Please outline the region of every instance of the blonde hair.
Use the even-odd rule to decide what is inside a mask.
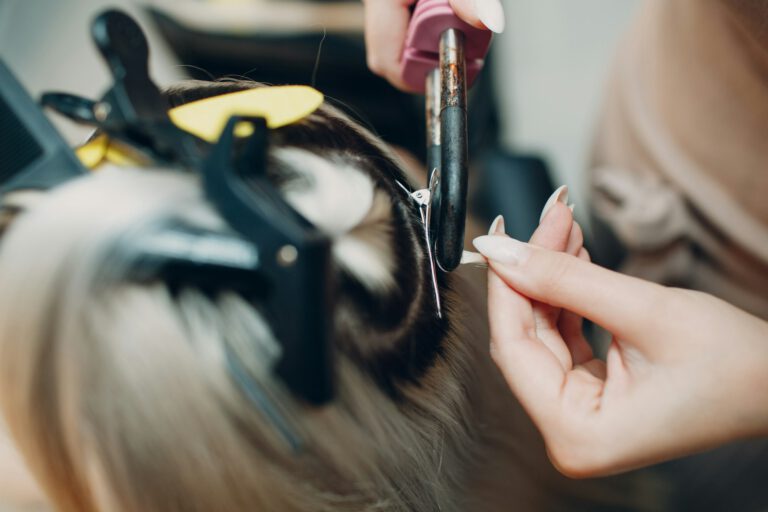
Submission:
[[[72,182],[42,196],[2,198],[13,214],[0,220],[6,231],[0,243],[0,405],[14,439],[49,498],[62,512],[145,512],[149,511],[372,512],[507,510],[511,495],[530,508],[550,509],[568,503],[621,506],[640,504],[647,488],[630,479],[617,487],[599,482],[583,485],[567,481],[548,464],[540,439],[488,357],[482,299],[485,290],[453,277],[440,276],[444,319],[436,318],[418,216],[394,181],[405,180],[399,167],[379,141],[326,104],[303,122],[270,133],[270,172],[288,201],[314,223],[333,235],[334,273],[341,283],[333,319],[337,394],[329,406],[311,408],[285,391],[271,370],[280,352],[258,303],[231,291],[215,292],[132,277],[138,240],[172,223],[223,233],[229,229],[205,201],[195,175],[163,170],[107,169]],[[171,104],[250,85],[194,83],[170,92]],[[241,380],[252,382],[270,403],[256,404]],[[271,407],[289,427],[289,435],[279,426]],[[469,290],[461,304],[454,299]]]
[[[313,410],[285,397],[294,426],[307,437],[302,451],[294,454],[233,381],[227,371],[225,350],[234,350],[253,378],[265,383],[262,351],[252,349],[255,342],[269,344],[271,334],[255,307],[231,292],[212,297],[190,288],[173,295],[162,283],[136,284],[124,279],[131,262],[127,246],[142,230],[169,220],[182,220],[204,228],[223,229],[220,221],[206,205],[193,178],[172,173],[112,169],[60,188],[18,219],[5,236],[0,253],[0,373],[1,403],[13,434],[49,495],[62,511],[235,510],[291,511],[408,510],[446,501],[448,480],[424,473],[425,466],[436,467],[437,446],[445,442],[443,429],[459,429],[460,390],[447,385],[441,401],[419,400],[404,412],[348,359],[340,357],[340,394],[334,406]]]

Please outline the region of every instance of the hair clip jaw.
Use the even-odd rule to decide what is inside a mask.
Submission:
[[[428,188],[417,190],[408,195],[415,202],[418,207],[423,227],[424,239],[429,263],[434,295],[437,317],[442,319],[442,310],[439,286],[437,275],[437,262],[435,257],[431,233],[433,202],[440,184],[440,174],[438,169],[434,169],[430,176]],[[407,191],[401,183],[397,182],[400,187]]]
[[[110,270],[121,274],[120,278],[142,283],[163,282],[174,297],[178,297],[191,287],[215,301],[220,298],[220,292],[237,293],[250,302],[267,300],[274,290],[261,261],[258,247],[235,234],[195,227],[180,221],[171,221],[154,227],[148,232],[134,234],[125,245],[115,249],[121,253],[119,260],[126,262],[126,268]],[[283,350],[271,333],[256,334],[256,340],[246,339],[224,347],[226,367],[233,382],[241,393],[270,424],[291,453],[299,453],[304,445],[304,438],[294,417],[291,406],[282,383],[272,375],[282,356]],[[258,365],[246,365],[245,360],[258,361]],[[249,354],[241,354],[238,350],[247,350]]]

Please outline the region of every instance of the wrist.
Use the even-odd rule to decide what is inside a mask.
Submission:
[[[741,353],[741,372],[735,376],[740,385],[737,390],[738,396],[732,397],[735,405],[737,403],[739,420],[745,427],[742,437],[759,437],[768,436],[768,322],[752,317],[748,341]]]

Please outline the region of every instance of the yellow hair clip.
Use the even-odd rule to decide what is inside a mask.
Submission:
[[[94,169],[106,161],[122,166],[141,166],[144,159],[139,154],[123,144],[116,143],[105,135],[103,133],[75,150],[76,155],[84,166],[90,169]]]
[[[217,141],[227,122],[234,115],[266,118],[268,128],[275,129],[295,123],[310,115],[318,109],[324,100],[323,94],[310,86],[277,86],[256,88],[217,96],[193,102],[169,110],[169,117],[176,126],[200,138],[212,143]],[[76,150],[77,155],[85,166],[93,170],[106,160],[119,165],[140,165],[140,160],[126,147],[114,143],[105,135],[101,135]],[[252,133],[252,125],[244,123],[236,128],[235,135],[245,138]]]
[[[234,115],[239,115],[266,118],[268,128],[274,129],[295,123],[313,113],[323,102],[324,98],[322,94],[313,88],[306,86],[279,86],[257,88],[213,97],[176,107],[169,112],[170,117],[176,126],[209,142],[217,141],[227,122]],[[236,130],[236,136],[249,136],[250,125],[244,125]]]

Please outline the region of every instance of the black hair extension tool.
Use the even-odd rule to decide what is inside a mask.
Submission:
[[[452,271],[460,264],[463,250],[467,204],[468,172],[467,106],[467,91],[482,68],[491,40],[491,31],[477,29],[467,24],[456,16],[447,0],[420,0],[415,7],[406,40],[401,72],[404,81],[411,87],[426,94],[428,178],[436,169],[439,183],[433,202],[433,212],[430,230],[435,241],[435,257],[438,267],[446,272]]]

